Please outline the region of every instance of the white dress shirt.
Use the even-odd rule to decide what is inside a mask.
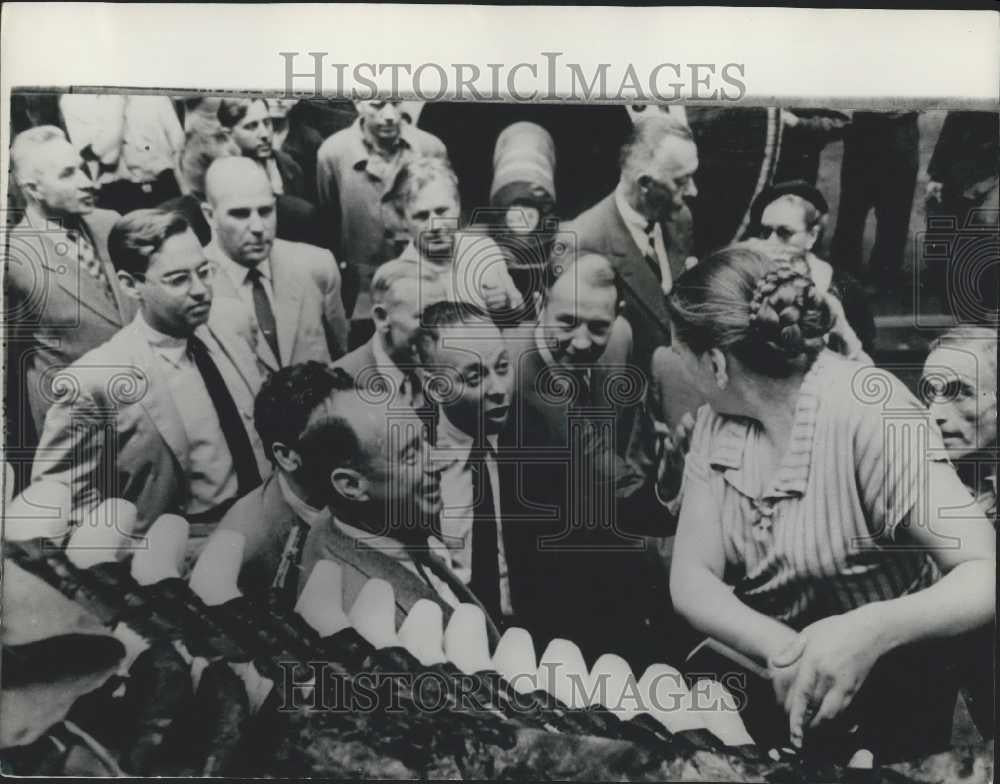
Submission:
[[[429,583],[441,599],[452,607],[456,607],[461,603],[449,586],[429,569],[420,569],[413,560],[407,546],[397,540],[388,537],[377,535],[343,522],[333,516],[333,524],[344,534],[359,541],[396,561],[409,571]],[[449,562],[447,548],[435,537],[429,536],[426,541],[431,551],[445,562]]]
[[[149,326],[139,313],[136,317],[149,344],[163,364],[163,374],[175,406],[180,416],[189,444],[187,480],[188,501],[184,511],[190,515],[208,511],[233,498],[237,494],[238,482],[234,465],[215,408],[200,372],[188,353],[186,340],[166,335]],[[217,364],[229,360],[218,351],[212,340],[203,341]]]
[[[395,394],[396,405],[404,402],[415,409],[419,403],[415,400],[415,391],[413,381],[392,359],[387,352],[380,334],[376,333],[373,342],[373,352],[378,373],[386,378]],[[418,371],[414,367],[414,372]]]
[[[644,255],[649,252],[649,243],[646,228],[649,221],[629,205],[624,191],[624,187],[620,182],[615,192],[615,201],[620,214],[640,252]],[[654,246],[658,263],[662,274],[662,282],[661,286],[664,293],[669,293],[672,287],[672,277],[660,221],[655,221],[653,230]]]
[[[451,423],[442,410],[438,423],[436,451],[444,466],[441,477],[442,510],[441,515],[442,536],[450,554],[449,561],[455,573],[466,585],[471,582],[474,502],[472,470],[469,461],[474,439]],[[513,614],[510,592],[508,569],[503,541],[499,475],[496,461],[492,455],[486,454],[485,461],[493,490],[494,511],[497,523],[497,539],[500,585],[500,610],[506,617]],[[495,451],[499,437],[490,434],[486,439]]]
[[[213,245],[209,254],[231,281],[239,297],[250,309],[252,313],[256,314],[253,296],[253,286],[248,277],[249,268],[233,260],[217,245]],[[256,265],[256,269],[260,272],[262,284],[271,306],[272,312],[275,312],[275,298],[272,279],[270,260],[266,259]]]

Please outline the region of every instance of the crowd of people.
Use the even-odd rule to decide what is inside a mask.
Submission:
[[[123,498],[137,508],[136,541],[165,513],[189,522],[188,569],[219,551],[212,538],[243,536],[240,588],[247,595],[277,592],[293,603],[317,561],[332,560],[343,566],[345,610],[373,575],[392,584],[400,620],[418,599],[482,606],[494,632],[523,626],[540,650],[555,637],[574,641],[590,664],[604,653],[619,653],[636,671],[665,660],[683,672],[749,666],[744,720],[759,743],[842,742],[890,757],[947,746],[959,689],[984,738],[993,736],[992,637],[994,619],[997,427],[996,326],[959,326],[935,342],[916,392],[878,365],[871,287],[896,285],[916,182],[916,113],[802,113],[787,124],[846,137],[838,219],[829,261],[816,254],[830,209],[815,182],[816,156],[792,146],[784,167],[796,177],[765,183],[749,206],[745,235],[698,257],[692,226],[711,218],[693,209],[702,149],[682,113],[645,112],[622,140],[618,186],[579,215],[562,215],[555,185],[560,152],[543,126],[519,120],[496,137],[489,205],[466,205],[445,143],[417,125],[399,100],[336,102],[66,94],[54,119],[19,130],[9,152],[23,216],[9,231],[6,264],[9,396],[20,446],[31,445],[30,487],[52,488],[61,519],[43,535],[61,543],[102,499]],[[928,197],[963,225],[996,208],[997,116],[954,111],[934,154]],[[871,206],[879,224],[871,262],[862,260],[861,232]]]

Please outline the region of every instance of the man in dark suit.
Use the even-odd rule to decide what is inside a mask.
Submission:
[[[388,581],[394,590],[398,626],[418,599],[425,598],[440,604],[446,619],[459,602],[480,604],[474,595],[447,565],[445,547],[434,534],[441,508],[440,473],[433,461],[422,423],[414,411],[390,407],[387,401],[366,398],[346,372],[336,367],[334,389],[311,418],[299,442],[304,480],[324,494],[331,519],[311,529],[306,542],[300,582],[300,591],[318,560],[332,560],[342,566],[342,599],[345,612],[351,608],[365,583],[374,576]],[[499,639],[494,625],[487,620],[492,643]]]
[[[8,233],[6,270],[8,343],[8,373],[20,380],[18,392],[30,408],[30,419],[40,433],[46,412],[55,399],[51,376],[116,334],[135,314],[135,303],[123,294],[108,255],[107,240],[118,213],[94,208],[96,189],[82,168],[83,162],[60,128],[42,125],[18,134],[11,148],[13,175],[28,203],[21,221]],[[29,412],[21,408],[16,419],[27,422]]]
[[[246,99],[223,99],[218,108],[217,117],[222,127],[228,129],[244,156],[256,161],[267,173],[275,193],[286,194],[306,199],[309,191],[305,176],[299,164],[290,156],[274,148],[272,143],[274,133],[268,102],[262,98]]]
[[[424,308],[445,298],[445,291],[432,273],[422,271],[419,265],[400,260],[394,260],[380,265],[372,280],[372,316],[376,330],[371,339],[335,363],[353,377],[368,396],[388,399],[393,410],[400,406],[422,411],[426,406],[417,347],[420,336]]]
[[[125,293],[140,305],[135,319],[108,341],[80,358],[61,373],[63,394],[48,412],[34,464],[33,479],[49,479],[69,486],[78,510],[116,496],[133,502],[140,513],[134,534],[140,537],[162,513],[180,513],[192,524],[192,548],[198,545],[236,499],[255,488],[270,471],[258,436],[249,425],[254,397],[261,382],[251,348],[224,325],[208,325],[215,269],[182,215],[139,209],[118,220],[109,238],[110,253]]]
[[[466,303],[440,301],[423,310],[419,355],[429,380],[427,394],[436,408],[436,456],[442,468],[441,489],[442,501],[441,532],[456,572],[473,590],[499,626],[516,625],[516,614],[511,601],[502,512],[516,491],[510,465],[501,465],[498,459],[499,434],[507,422],[514,376],[512,362],[503,336],[487,311]]]
[[[629,362],[629,323],[617,316],[620,293],[610,261],[594,254],[584,254],[547,285],[538,307],[539,323],[507,333],[507,342],[515,363],[516,381],[509,422],[500,439],[500,457],[515,460],[517,493],[504,494],[513,507],[503,515],[511,593],[519,619],[542,648],[551,637],[566,637],[580,646],[589,663],[608,651],[624,656],[638,672],[655,661],[670,660],[672,636],[667,634],[671,612],[664,564],[655,547],[657,540],[671,533],[671,516],[658,497],[674,508],[680,473],[660,476],[668,457],[648,453],[640,431],[653,425],[643,410],[646,384],[642,373]]]
[[[654,349],[669,342],[669,325],[664,294],[670,290],[672,280],[681,274],[691,253],[692,216],[684,201],[698,194],[693,178],[698,166],[697,149],[688,126],[668,115],[658,113],[637,121],[621,155],[621,178],[615,191],[561,228],[578,253],[594,252],[610,260],[623,284],[626,316],[633,329],[635,362],[647,373]]]
[[[347,345],[347,327],[340,290],[340,273],[330,252],[305,244],[297,244],[275,239],[276,223],[275,198],[265,174],[252,162],[244,158],[221,158],[212,164],[206,176],[206,202],[204,209],[213,226],[215,240],[205,251],[219,267],[220,273],[215,282],[216,298],[241,301],[257,332],[256,351],[262,366],[271,371],[283,366],[309,360],[328,362],[344,353]]]

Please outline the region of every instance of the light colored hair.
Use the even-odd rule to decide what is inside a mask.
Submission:
[[[412,280],[428,285],[437,285],[437,279],[431,271],[425,268],[421,264],[400,259],[396,259],[384,263],[377,268],[373,276],[370,290],[373,303],[382,303],[391,289],[399,280]]]
[[[954,328],[948,331],[933,341],[930,346],[929,353],[941,348],[959,348],[973,351],[984,360],[995,379],[997,375],[998,332],[995,328],[968,325]]]
[[[816,226],[822,223],[826,216],[818,210],[816,206],[808,200],[796,194],[788,193],[777,198],[765,205],[764,209],[773,204],[784,202],[792,205],[802,210],[805,227],[807,231],[810,231]]]
[[[438,157],[424,156],[413,160],[403,166],[398,173],[389,191],[383,196],[382,201],[392,204],[398,214],[402,215],[407,204],[425,187],[434,181],[443,180],[451,184],[457,201],[459,193],[457,176],[447,161]]]
[[[19,185],[35,174],[37,167],[37,152],[44,145],[55,140],[68,141],[65,132],[56,126],[48,125],[43,125],[28,129],[20,133],[15,137],[10,149],[10,155],[12,170],[14,176]]]
[[[659,112],[645,116],[636,121],[628,138],[621,149],[620,158],[620,166],[623,171],[630,170],[651,159],[665,138],[673,137],[694,143],[694,139],[690,129],[687,125],[671,116]]]

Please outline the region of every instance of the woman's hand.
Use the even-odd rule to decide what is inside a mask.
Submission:
[[[785,705],[789,715],[790,738],[795,746],[801,747],[804,730],[836,717],[846,709],[865,681],[874,664],[885,651],[882,628],[872,604],[847,613],[822,619],[803,629],[800,635],[805,641],[794,681],[786,696]]]

